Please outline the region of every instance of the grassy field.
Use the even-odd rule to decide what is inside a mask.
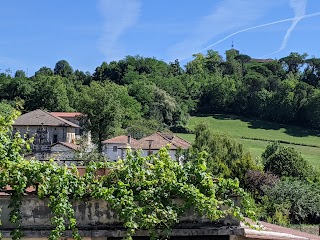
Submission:
[[[250,151],[254,158],[259,159],[262,153],[269,142],[267,141],[274,141],[276,140],[286,142],[285,146],[289,146],[294,147],[297,151],[301,152],[302,156],[315,166],[320,167],[320,131],[311,130],[294,126],[272,123],[259,120],[246,118],[230,115],[219,115],[203,117],[191,117],[188,122],[187,127],[193,129],[199,123],[203,122],[207,123],[212,130],[221,134],[226,134],[234,138],[240,142]],[[195,137],[193,134],[177,134],[188,141],[193,142]]]

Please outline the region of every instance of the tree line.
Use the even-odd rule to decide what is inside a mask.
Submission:
[[[89,119],[87,127],[93,130],[93,137],[97,142],[108,137],[124,133],[129,133],[138,138],[156,130],[167,129],[178,131],[186,131],[185,126],[189,115],[211,114],[218,113],[229,113],[251,117],[251,116],[270,121],[293,124],[316,129],[320,129],[320,58],[308,58],[307,54],[293,53],[278,60],[270,59],[254,59],[234,49],[226,50],[225,60],[217,51],[210,50],[205,54],[193,54],[193,58],[183,68],[178,60],[169,63],[153,58],[138,56],[128,56],[121,60],[108,63],[104,62],[91,73],[73,69],[71,65],[65,60],[61,60],[56,63],[54,69],[47,67],[41,67],[32,77],[27,77],[24,71],[18,69],[13,76],[7,72],[0,73],[0,100],[8,103],[19,100],[23,100],[24,112],[40,108],[50,111],[82,111]]]

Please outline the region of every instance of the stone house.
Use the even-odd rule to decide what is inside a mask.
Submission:
[[[120,158],[124,158],[126,154],[127,149],[140,150],[142,156],[146,156],[157,153],[161,148],[167,147],[170,155],[172,159],[177,159],[177,154],[180,149],[188,149],[191,145],[191,144],[178,136],[171,133],[163,133],[157,132],[139,140],[134,139],[129,136],[120,136],[102,141],[103,147],[103,154],[107,156],[110,160],[114,161]]]
[[[50,112],[50,114],[56,117],[58,117],[73,123],[81,127],[75,129],[76,136],[78,136],[82,135],[83,130],[81,126],[83,125],[82,119],[80,118],[84,115],[82,113],[78,112]]]
[[[76,117],[80,113],[64,113],[67,115],[67,119],[63,118],[61,113],[51,113],[44,110],[39,109],[23,114],[16,119],[13,125],[13,133],[19,132],[22,137],[29,138],[34,137],[32,148],[33,156],[40,160],[46,160],[52,157],[57,155],[58,153],[62,156],[68,156],[71,157],[75,149],[74,145],[75,145],[77,139],[80,138],[80,126],[76,122]],[[64,151],[64,154],[62,155],[60,153],[56,146],[59,142],[61,146],[67,147],[66,146],[67,143],[69,154]],[[72,145],[74,147],[69,147]],[[54,152],[57,150],[59,152]]]
[[[67,165],[71,165],[72,163],[76,163],[77,159],[76,158],[75,152],[80,148],[80,146],[72,143],[60,142],[58,143],[54,143],[51,147],[51,157],[52,157],[56,160],[57,160],[61,161]]]

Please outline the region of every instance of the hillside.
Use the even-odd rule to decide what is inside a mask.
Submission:
[[[200,117],[191,117],[188,122],[187,127],[193,129],[199,122],[206,122],[212,130],[218,133],[230,135],[242,143],[252,154],[256,158],[260,158],[262,152],[263,152],[269,141],[273,141],[277,140],[283,142],[287,146],[294,147],[297,151],[301,152],[302,156],[315,166],[320,166],[320,131],[313,130],[294,126],[274,123],[259,120],[240,117],[233,115],[227,115],[217,114],[212,116]],[[191,134],[178,134],[183,138],[193,143],[195,135]]]

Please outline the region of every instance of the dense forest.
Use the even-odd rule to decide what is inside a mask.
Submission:
[[[226,51],[225,60],[217,51],[209,50],[206,55],[199,53],[193,55],[193,59],[184,66],[180,66],[179,59],[169,63],[153,58],[147,58],[139,56],[128,56],[119,61],[104,62],[96,68],[93,74],[79,70],[74,70],[70,64],[65,60],[58,61],[53,69],[46,67],[40,68],[33,76],[27,77],[24,71],[18,69],[13,75],[8,71],[0,72],[0,101],[10,103],[21,101],[25,112],[40,108],[50,111],[81,111],[89,118],[88,127],[93,130],[94,138],[98,141],[120,133],[129,133],[138,138],[155,130],[169,129],[175,131],[189,131],[184,128],[189,115],[195,115],[219,113],[229,113],[246,116],[252,116],[270,121],[293,124],[316,129],[320,129],[320,58],[308,58],[307,54],[293,53],[278,60],[268,59],[255,59],[232,48]]]

